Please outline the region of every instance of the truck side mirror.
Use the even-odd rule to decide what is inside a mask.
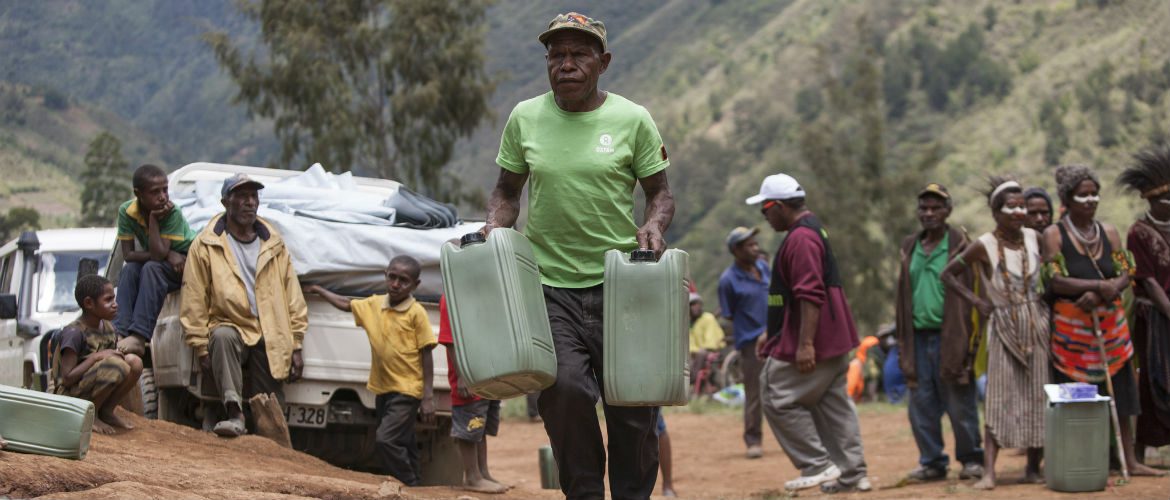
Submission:
[[[0,294],[0,320],[5,320],[16,319],[18,315],[17,303],[15,294]]]

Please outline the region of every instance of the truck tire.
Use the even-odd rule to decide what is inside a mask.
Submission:
[[[166,388],[155,391],[156,397],[157,419],[198,429],[201,428],[201,421],[198,414],[199,401],[184,388]]]
[[[158,399],[158,393],[155,382],[152,368],[144,368],[139,379],[139,386],[143,408],[143,415],[149,419],[158,419],[159,406]]]

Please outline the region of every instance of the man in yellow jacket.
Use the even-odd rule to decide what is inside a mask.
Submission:
[[[275,393],[283,400],[281,381],[292,382],[300,378],[303,366],[301,348],[307,325],[307,307],[287,249],[281,237],[269,223],[257,217],[259,203],[258,192],[264,185],[242,174],[238,174],[224,181],[221,193],[226,212],[213,218],[195,239],[189,250],[183,278],[180,318],[186,342],[198,354],[201,370],[214,376],[229,418],[216,424],[214,430],[219,436],[236,437],[246,432],[241,402],[259,393]]]

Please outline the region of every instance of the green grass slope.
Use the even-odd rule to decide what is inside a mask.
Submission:
[[[65,227],[76,224],[79,219],[81,186],[80,175],[84,168],[84,159],[89,143],[102,131],[108,131],[122,140],[122,154],[132,162],[130,169],[140,163],[158,162],[162,155],[161,149],[150,142],[148,134],[128,124],[112,113],[67,100],[46,99],[43,90],[0,82],[0,210],[18,206],[32,207],[40,211],[42,227]],[[129,176],[133,171],[128,169],[124,175]]]
[[[1044,159],[1048,137],[1041,122],[1041,104],[1052,102],[1066,131],[1068,149],[1058,156],[1061,163],[1087,163],[1098,168],[1106,187],[1101,217],[1125,228],[1140,210],[1132,197],[1115,188],[1116,176],[1132,151],[1164,138],[1168,100],[1163,98],[1162,67],[1170,60],[1170,40],[1162,34],[1170,18],[1170,4],[1157,1],[1098,2],[1018,1],[1016,2],[915,0],[798,0],[789,3],[680,0],[638,5],[635,13],[594,8],[594,13],[608,23],[615,62],[602,80],[603,87],[643,103],[653,113],[673,156],[670,174],[679,208],[670,234],[671,243],[692,253],[692,271],[703,293],[713,295],[718,275],[730,262],[722,241],[734,225],[754,225],[764,230],[764,247],[774,251],[778,240],[753,208],[742,205],[766,174],[792,172],[807,185],[811,203],[831,227],[850,227],[833,235],[854,269],[872,268],[886,283],[848,282],[847,289],[865,331],[893,318],[890,284],[896,277],[896,241],[915,227],[913,192],[927,180],[948,183],[959,202],[952,220],[975,234],[991,229],[992,223],[979,191],[990,173],[1017,173],[1023,181],[1053,189],[1052,165]],[[995,63],[1011,79],[1003,95],[979,95],[969,83],[949,89],[949,104],[937,110],[929,104],[923,81],[943,67],[914,68],[906,112],[895,118],[887,115],[890,105],[881,94],[874,107],[883,115],[878,122],[882,162],[872,175],[883,179],[879,188],[851,171],[810,163],[810,153],[801,150],[811,130],[821,127],[838,136],[837,149],[848,150],[873,123],[859,121],[861,112],[844,105],[836,114],[826,110],[812,120],[803,120],[797,94],[811,88],[826,108],[832,107],[834,85],[859,89],[856,60],[869,60],[879,79],[915,33],[943,49],[974,23],[983,38],[980,51],[955,57],[972,65],[976,56]],[[541,48],[533,39],[550,17],[567,6],[503,2],[492,10],[488,52],[492,68],[508,73],[496,97],[496,120],[464,145],[455,165],[463,174],[488,187],[495,178],[494,160],[502,123],[516,101],[547,91]],[[1081,94],[1104,96],[1114,123],[1111,141],[1104,141],[1099,108],[1082,102]],[[1089,74],[1105,64],[1112,66],[1107,85],[1087,89]],[[1145,81],[1146,99],[1133,99],[1134,81]],[[882,201],[853,199],[876,190],[891,199]],[[848,130],[841,122],[871,123]],[[994,23],[989,23],[988,7],[994,7]],[[860,217],[866,224],[845,224]]]

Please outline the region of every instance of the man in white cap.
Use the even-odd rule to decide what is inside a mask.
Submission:
[[[197,353],[202,374],[212,373],[219,389],[228,418],[215,425],[214,432],[223,437],[235,437],[246,433],[242,403],[255,395],[275,393],[283,400],[282,382],[292,382],[300,378],[303,365],[301,349],[307,326],[307,307],[287,248],[275,228],[258,216],[260,183],[243,174],[238,174],[225,180],[221,192],[225,213],[213,217],[195,239],[189,252],[183,277],[180,317],[185,341]]]
[[[524,228],[539,265],[558,365],[556,383],[540,393],[539,409],[559,470],[561,489],[568,499],[602,499],[605,495],[605,471],[608,458],[610,493],[614,500],[648,498],[654,490],[659,463],[659,441],[655,431],[659,409],[652,407],[619,407],[603,403],[608,440],[603,440],[595,406],[601,394],[604,254],[608,250],[651,249],[659,256],[665,249],[664,235],[673,217],[674,203],[667,179],[668,156],[657,128],[647,109],[614,93],[600,90],[597,82],[611,60],[604,23],[572,11],[555,17],[538,39],[546,48],[545,60],[551,92],[516,104],[505,125],[498,154],[499,176],[488,206],[484,235],[497,227],[513,227],[518,219],[521,191],[529,183],[527,222]],[[647,200],[643,226],[636,226],[633,215],[635,186],[641,186]]]
[[[748,459],[760,458],[762,454],[762,419],[759,382],[762,362],[757,353],[757,342],[763,335],[767,322],[770,271],[767,263],[759,258],[759,245],[755,237],[759,233],[757,228],[737,227],[730,232],[725,242],[734,261],[720,276],[718,289],[721,314],[731,323],[734,346],[739,354],[739,361],[745,393],[745,402],[743,410],[744,426],[743,438],[747,449],[745,455]]]
[[[801,477],[785,482],[785,488],[792,491],[819,486],[822,492],[867,491],[872,488],[867,476],[856,410],[846,391],[849,352],[860,343],[841,283],[841,278],[826,232],[817,217],[805,207],[805,191],[795,179],[785,174],[776,174],[765,178],[758,194],[745,200],[748,205],[762,204],[760,211],[774,230],[789,233],[777,251],[769,291],[768,323],[761,354],[766,357],[762,371],[762,406],[770,427],[788,457],[801,472]]]

